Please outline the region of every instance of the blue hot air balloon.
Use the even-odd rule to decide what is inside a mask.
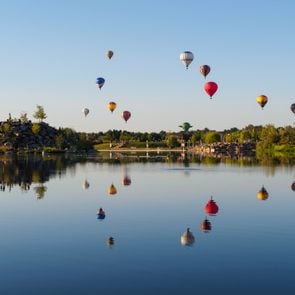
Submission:
[[[99,89],[101,89],[105,82],[105,79],[101,77],[98,77],[96,80],[96,84],[98,85]]]

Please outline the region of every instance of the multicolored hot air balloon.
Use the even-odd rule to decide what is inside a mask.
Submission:
[[[124,111],[123,110],[122,117],[125,121],[127,124],[127,122],[130,118],[131,117],[131,113],[128,111]]]
[[[293,103],[290,107],[291,111],[295,114],[295,103]]]
[[[269,196],[268,192],[267,191],[264,187],[263,185],[262,187],[258,193],[257,194],[257,198],[260,200],[267,200]]]
[[[205,79],[207,75],[208,75],[210,71],[210,66],[208,65],[203,65],[201,66],[200,67],[200,72],[204,77]]]
[[[184,51],[184,52],[180,54],[180,59],[182,63],[186,66],[186,69],[188,69],[188,67],[191,63],[193,61],[194,57],[193,53],[189,51]]]
[[[266,105],[268,101],[268,97],[264,95],[261,95],[257,97],[257,102],[261,107],[263,109],[265,105]]]
[[[208,202],[205,207],[205,212],[209,215],[213,216],[217,214],[219,209],[217,205],[213,199],[212,196],[211,198]]]
[[[117,104],[114,102],[109,102],[108,105],[107,104],[109,110],[113,113],[113,112],[116,108]]]
[[[217,83],[210,81],[212,82],[209,82],[205,83],[204,88],[205,92],[210,96],[210,99],[212,99],[212,97],[216,92],[218,90],[218,86]]]
[[[83,113],[85,117],[89,114],[89,109],[87,108],[83,108],[82,110],[82,114]]]
[[[106,56],[110,59],[111,59],[114,53],[112,52],[114,51],[109,50],[106,52]]]
[[[105,82],[105,79],[101,77],[98,77],[96,80],[96,83],[98,86],[100,90],[103,86]]]

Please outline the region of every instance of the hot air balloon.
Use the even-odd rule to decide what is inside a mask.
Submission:
[[[268,97],[264,95],[261,95],[257,97],[257,103],[261,106],[262,110],[268,101]]]
[[[211,198],[208,202],[205,207],[205,211],[208,215],[213,216],[217,214],[219,209],[217,205],[213,199],[212,196]]]
[[[114,195],[118,192],[117,191],[116,187],[112,184],[109,188],[108,190],[108,194],[113,195]]]
[[[87,108],[83,108],[82,110],[82,114],[83,112],[85,117],[89,114],[89,109]]]
[[[114,102],[109,102],[108,104],[108,108],[113,114],[113,112],[116,108],[117,104]]]
[[[181,235],[181,239],[180,240],[182,245],[187,246],[192,246],[194,244],[195,240],[193,233],[191,232],[189,228],[187,228],[187,230]]]
[[[295,181],[294,181],[291,186],[292,191],[295,191]]]
[[[97,218],[102,220],[103,219],[105,218],[105,212],[101,207],[97,213]]]
[[[109,50],[106,52],[106,56],[110,59],[111,59],[114,53],[112,52],[114,51]]]
[[[206,65],[202,65],[201,67],[200,65],[200,72],[204,77],[205,79],[207,75],[208,75],[210,71],[210,66]]]
[[[295,114],[295,103],[293,103],[290,107],[292,112]]]
[[[131,116],[131,113],[128,111],[123,111],[122,116],[122,117],[125,121],[127,124],[127,122]]]
[[[210,81],[212,82],[209,82],[205,83],[204,88],[205,92],[210,96],[210,99],[212,99],[212,97],[216,92],[218,88],[218,85],[214,82]]]
[[[257,198],[260,200],[267,200],[269,196],[269,195],[265,188],[264,187],[263,185],[261,189],[257,194]]]
[[[105,79],[101,77],[98,77],[96,81],[97,86],[98,84],[98,86],[100,90],[103,86],[105,82]]]
[[[193,53],[189,51],[184,51],[184,52],[180,54],[180,59],[183,64],[185,64],[186,68],[187,70],[188,68],[188,67],[191,63],[193,61],[194,57]]]
[[[201,224],[200,227],[201,231],[205,232],[206,233],[210,232],[211,230],[211,224],[210,222],[206,217]]]

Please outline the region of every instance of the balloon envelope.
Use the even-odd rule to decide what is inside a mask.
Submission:
[[[194,57],[193,53],[189,51],[184,51],[184,52],[180,54],[180,59],[183,64],[185,64],[185,65],[188,70],[188,67],[191,63],[193,61]]]
[[[268,97],[264,95],[261,95],[257,97],[257,103],[261,106],[262,110],[263,108],[266,104],[268,101]]]
[[[117,104],[114,102],[109,102],[108,105],[109,110],[113,113],[113,112],[116,108]]]
[[[206,79],[207,74],[208,75],[210,71],[210,66],[206,65],[202,65],[201,67],[200,65],[200,72]]]
[[[295,103],[293,103],[290,108],[291,108],[291,110],[295,115]]]
[[[82,110],[82,114],[83,113],[85,117],[89,114],[89,109],[87,108],[83,108]]]
[[[112,52],[114,51],[109,50],[106,52],[106,56],[110,59],[111,59],[114,53]]]
[[[99,89],[101,89],[105,82],[105,79],[101,77],[98,77],[96,81],[97,86],[98,84]]]
[[[211,99],[212,97],[216,92],[218,89],[218,87],[217,83],[210,81],[212,82],[209,82],[205,83],[204,88],[205,92],[210,96]]]
[[[122,117],[125,121],[126,123],[128,121],[131,116],[131,113],[128,111],[123,111],[122,116]]]

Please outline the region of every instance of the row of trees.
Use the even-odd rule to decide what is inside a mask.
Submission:
[[[54,146],[58,149],[64,149],[70,146],[78,147],[78,149],[90,149],[93,145],[107,144],[111,144],[115,146],[132,146],[137,145],[153,147],[168,147],[173,148],[181,146],[183,143],[190,146],[201,144],[210,144],[220,142],[233,143],[241,143],[250,142],[257,143],[258,148],[262,150],[271,148],[275,145],[295,146],[295,130],[293,126],[277,127],[273,125],[259,126],[249,125],[241,129],[235,128],[227,129],[222,131],[210,130],[206,128],[202,130],[188,130],[192,127],[187,121],[179,126],[183,130],[178,132],[168,132],[164,131],[156,132],[134,132],[119,130],[109,130],[106,132],[91,133],[79,132],[69,128],[63,128],[55,129],[54,134]],[[13,138],[13,124],[17,122],[20,124],[31,124],[31,130],[34,135],[40,137],[49,135],[44,133],[45,122],[43,123],[47,116],[42,106],[38,105],[33,117],[39,121],[33,124],[28,119],[26,113],[21,114],[20,119],[12,119],[10,114],[6,122],[2,122],[0,126],[0,135]],[[20,134],[15,134],[16,138],[19,138]],[[19,129],[18,131],[14,133],[19,133]]]

